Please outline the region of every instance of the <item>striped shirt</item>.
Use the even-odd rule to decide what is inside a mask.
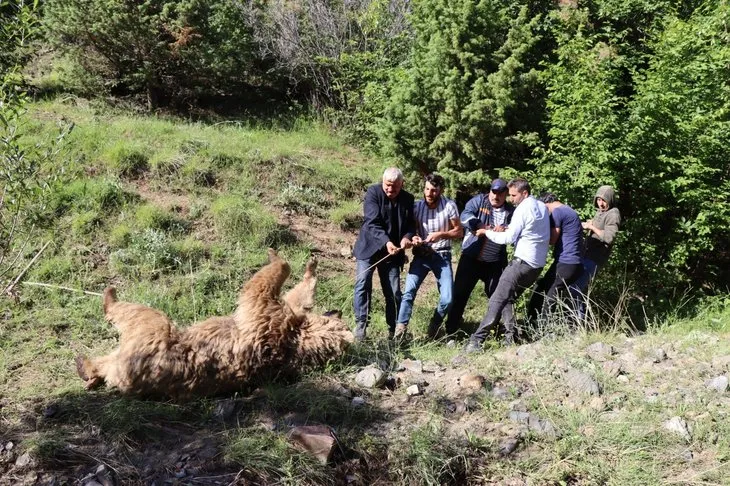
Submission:
[[[489,244],[489,239],[483,243],[478,259],[479,261],[490,262],[500,261],[501,251],[501,247],[494,244]],[[507,212],[504,206],[497,208],[492,207],[491,213],[488,219],[488,223],[491,227],[504,226],[507,216]]]
[[[441,196],[435,208],[429,208],[425,200],[419,200],[414,205],[414,215],[417,225],[417,233],[424,241],[430,233],[437,232],[448,231],[452,228],[450,220],[459,218],[458,209],[455,202],[443,196]],[[451,251],[451,240],[445,238],[429,245],[436,251]]]

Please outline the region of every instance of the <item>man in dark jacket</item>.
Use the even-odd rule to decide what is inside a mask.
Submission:
[[[583,228],[589,232],[584,242],[583,273],[571,287],[571,292],[577,303],[579,321],[585,317],[585,297],[590,283],[602,266],[606,264],[611,253],[613,244],[621,223],[621,216],[619,210],[615,206],[616,202],[615,191],[610,185],[600,186],[594,198],[594,205],[597,209],[594,218],[581,223]]]
[[[377,269],[386,305],[386,319],[390,336],[394,334],[397,315],[401,300],[400,275],[405,262],[405,254],[404,250],[412,246],[411,239],[416,231],[413,214],[414,196],[402,189],[404,180],[402,172],[396,168],[389,168],[384,171],[382,183],[373,185],[368,188],[364,201],[364,221],[352,252],[357,260],[354,292],[355,338],[359,341],[365,339],[369,316],[372,288],[373,272]]]
[[[461,223],[465,230],[465,234],[462,244],[462,252],[457,267],[454,284],[452,305],[446,323],[446,334],[454,334],[459,328],[466,305],[473,290],[480,279],[484,284],[484,290],[487,297],[491,297],[507,264],[507,256],[506,245],[492,242],[483,235],[476,235],[480,229],[492,229],[496,231],[504,231],[509,224],[515,207],[506,202],[508,189],[507,184],[503,179],[496,179],[492,182],[489,193],[479,194],[468,201],[461,215]]]

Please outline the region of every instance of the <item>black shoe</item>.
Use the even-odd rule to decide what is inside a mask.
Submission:
[[[354,338],[356,342],[363,342],[366,338],[366,328],[365,324],[357,323],[354,332]]]
[[[429,325],[427,329],[427,337],[432,340],[435,339],[441,326],[441,323],[433,320],[429,323]]]

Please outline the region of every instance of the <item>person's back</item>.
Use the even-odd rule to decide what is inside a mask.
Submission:
[[[555,259],[561,263],[572,264],[577,264],[582,262],[582,253],[583,233],[582,224],[579,215],[574,209],[567,205],[561,204],[552,210],[551,214],[556,228],[560,228],[560,235],[555,244],[553,255]]]

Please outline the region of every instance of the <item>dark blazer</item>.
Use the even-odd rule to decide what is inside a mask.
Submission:
[[[400,246],[400,241],[405,237],[412,238],[415,233],[415,222],[413,210],[414,206],[414,196],[402,189],[396,198],[397,204],[397,214],[392,214],[390,202],[382,188],[382,184],[376,184],[370,186],[367,190],[364,201],[364,221],[353,250],[354,257],[361,260],[367,260],[380,251],[385,251],[385,247],[389,239],[391,225],[396,219],[399,223],[399,235],[397,241],[392,241],[396,246]],[[398,261],[404,262],[405,252],[401,251],[397,257]]]

